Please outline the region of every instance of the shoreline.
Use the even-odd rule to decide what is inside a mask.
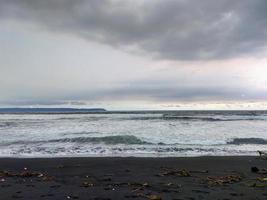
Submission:
[[[13,160],[20,159],[27,159],[31,160],[38,159],[42,160],[43,159],[69,159],[95,159],[93,158],[100,159],[147,159],[181,159],[207,158],[251,158],[260,159],[260,158],[258,155],[257,157],[255,152],[255,155],[198,155],[178,156],[168,156],[164,155],[160,156],[138,156],[140,155],[134,156],[116,156],[108,155],[98,156],[100,155],[93,156],[89,155],[91,156],[86,155],[84,156],[79,155],[75,156],[68,156],[70,155],[64,156],[50,156],[44,157],[46,156],[41,157],[27,156],[15,157],[10,156],[2,157],[0,155],[0,162],[1,160],[10,159],[15,159]]]
[[[203,199],[219,199],[223,200],[232,199],[267,199],[267,181],[265,181],[267,174],[260,173],[263,169],[267,169],[267,161],[254,156],[201,156],[199,157],[166,157],[162,158],[150,157],[72,157],[50,158],[0,158],[0,193],[2,198],[6,200],[17,199],[89,199],[93,200],[128,199],[172,199],[177,200],[188,199],[192,200]],[[251,171],[252,166],[260,170],[256,173]]]
[[[260,157],[253,154],[254,155],[213,155],[215,156],[209,155],[198,155],[178,156],[168,156],[164,155],[160,156],[138,156],[140,155],[134,156],[115,156],[109,155],[97,156],[89,156],[87,155],[83,156],[79,155],[75,156],[68,156],[70,155],[64,156],[39,156],[41,157],[30,156],[10,157],[12,156],[1,157],[0,155],[0,163],[2,159],[3,160],[47,160],[60,159],[58,160],[67,159],[82,159],[80,160],[87,159],[108,159],[106,160],[113,159],[162,159],[193,159],[200,158],[204,159],[221,158],[251,158],[260,159]]]

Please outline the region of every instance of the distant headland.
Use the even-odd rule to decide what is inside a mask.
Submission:
[[[63,113],[65,114],[70,113],[68,114],[77,113],[83,113],[102,112],[106,112],[107,110],[103,108],[80,108],[82,109],[74,108],[0,108],[0,114],[6,113],[7,114],[11,113],[12,114],[31,114],[29,113],[36,114],[50,114]]]

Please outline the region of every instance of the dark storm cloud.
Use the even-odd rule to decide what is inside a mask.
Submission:
[[[218,1],[210,0],[148,0],[144,1],[138,0],[134,1],[88,0],[43,0],[0,0],[0,15],[1,19],[13,19],[33,23],[51,31],[69,34],[106,44],[117,48],[128,49],[128,47],[133,47],[140,52],[151,55],[156,58],[176,60],[200,60],[234,58],[244,56],[251,56],[264,52],[267,42],[267,0],[222,0]]]

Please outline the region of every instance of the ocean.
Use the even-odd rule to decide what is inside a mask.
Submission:
[[[17,114],[0,114],[0,157],[84,157],[100,157],[104,156],[125,157],[131,156],[144,157],[168,157],[201,156],[252,155],[257,155],[257,150],[263,151],[267,150],[267,111],[147,111],[131,112],[123,111],[125,112],[73,113]]]

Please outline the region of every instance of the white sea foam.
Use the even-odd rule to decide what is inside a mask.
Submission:
[[[45,157],[68,156],[181,156],[222,155],[255,155],[256,150],[267,150],[267,116],[265,112],[211,112],[142,112],[136,113],[132,112],[116,113],[86,114],[10,114],[0,115],[0,157]]]

